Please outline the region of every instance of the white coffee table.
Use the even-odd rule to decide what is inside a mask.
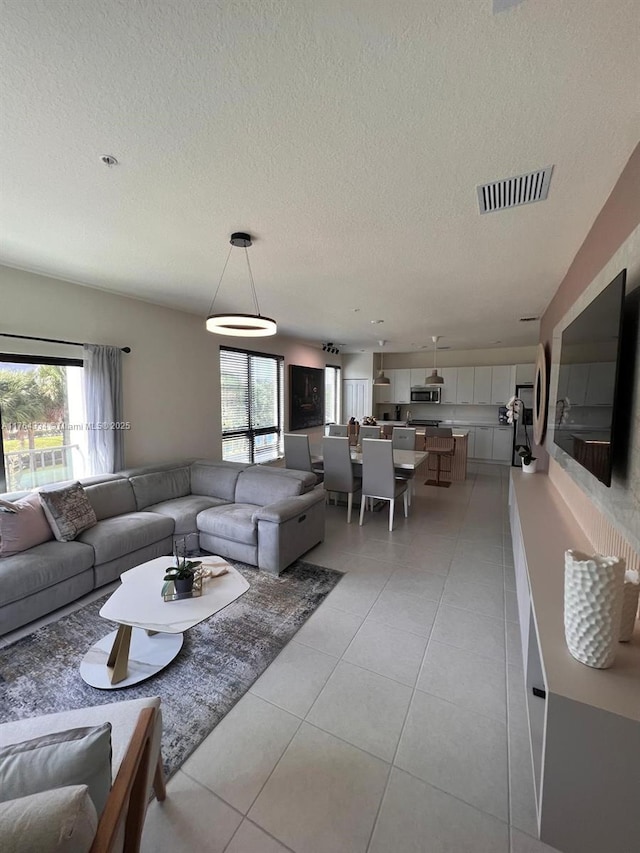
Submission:
[[[91,647],[80,664],[80,674],[85,682],[99,689],[117,689],[143,681],[164,668],[175,658],[182,646],[184,632],[228,605],[248,590],[250,585],[237,570],[220,557],[202,557],[204,566],[227,566],[228,572],[220,577],[204,579],[201,596],[168,602],[164,601],[161,594],[165,572],[172,564],[173,558],[169,556],[154,559],[121,574],[121,584],[99,611],[101,617],[119,623],[119,627]]]

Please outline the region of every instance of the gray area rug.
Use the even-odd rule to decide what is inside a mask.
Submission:
[[[0,722],[76,708],[156,695],[162,698],[163,728],[163,754],[167,776],[172,775],[263,672],[343,576],[340,572],[298,560],[278,578],[236,561],[230,561],[250,583],[250,589],[236,601],[185,633],[183,646],[177,658],[164,670],[142,683],[118,690],[102,691],[85,684],[79,673],[79,664],[89,647],[118,626],[99,617],[99,611],[108,596],[99,599],[0,650]]]

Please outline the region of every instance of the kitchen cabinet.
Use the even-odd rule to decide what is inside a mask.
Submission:
[[[475,458],[475,439],[476,427],[463,427],[468,434],[467,447],[467,454],[468,458]]]
[[[495,405],[505,405],[515,391],[515,370],[513,366],[508,365],[492,367],[491,391],[491,403]]]
[[[454,367],[445,367],[437,369],[444,380],[444,384],[441,391],[441,403],[455,404],[457,401],[457,388],[458,368]]]
[[[531,363],[521,364],[515,365],[515,384],[521,385],[522,384],[534,384],[535,378],[535,364]]]
[[[585,400],[585,405],[592,406],[601,406],[606,405],[611,406],[612,396],[615,380],[615,362],[604,362],[602,363],[593,363],[589,364],[588,379]]]
[[[491,460],[493,452],[493,434],[494,428],[490,426],[484,427],[477,426],[475,429],[475,451],[474,455],[476,459]]]
[[[473,404],[491,404],[492,380],[492,367],[488,366],[474,367]]]
[[[393,394],[391,402],[398,404],[409,404],[411,401],[410,390],[411,380],[411,370],[402,368],[393,370],[392,384]]]
[[[392,399],[393,383],[392,371],[386,370],[388,371],[384,371],[385,375],[391,380],[391,384],[389,385],[374,386],[374,402],[377,404],[390,403],[394,401]]]
[[[427,376],[430,372],[429,368],[426,367],[422,368],[412,368],[410,371],[410,382],[411,386],[425,386],[425,381]]]
[[[456,403],[461,404],[472,404],[474,401],[474,373],[475,369],[472,367],[459,367],[457,370],[457,380]]]
[[[505,427],[493,427],[493,433],[492,456],[493,461],[507,462],[511,463],[512,457],[513,435],[513,426],[507,426]]]

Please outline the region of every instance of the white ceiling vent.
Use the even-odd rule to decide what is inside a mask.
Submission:
[[[481,214],[492,212],[544,200],[547,198],[553,165],[540,170],[519,176],[500,180],[477,187],[479,205]]]

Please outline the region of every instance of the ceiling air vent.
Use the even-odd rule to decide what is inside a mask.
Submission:
[[[539,320],[539,317],[533,316],[529,316],[531,317],[523,317],[519,319],[519,322],[535,322]]]
[[[523,175],[497,181],[477,187],[479,205],[481,214],[492,212],[544,200],[547,198],[553,166],[549,166],[543,169]]]

